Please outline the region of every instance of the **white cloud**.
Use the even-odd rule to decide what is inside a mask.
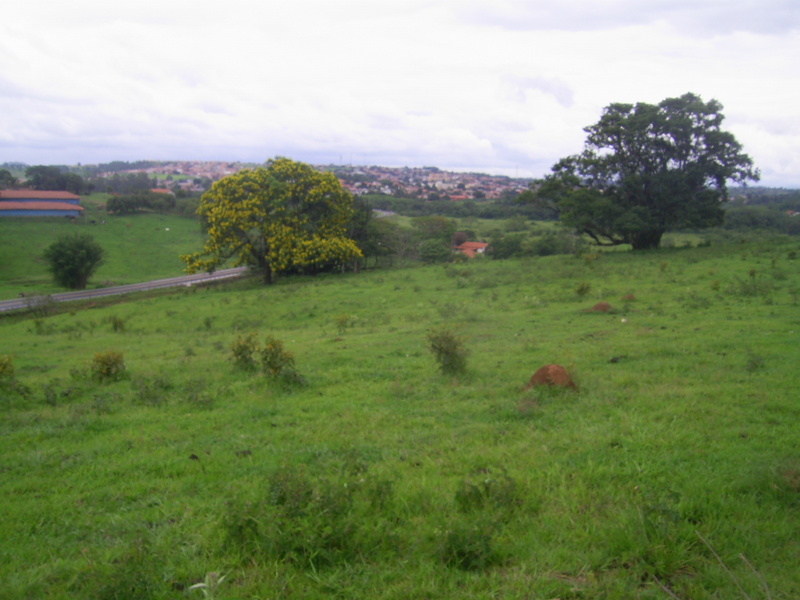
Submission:
[[[775,184],[799,186],[798,77],[793,63],[800,52],[799,16],[794,1],[682,0],[649,2],[567,0],[558,3],[524,0],[295,0],[291,2],[236,0],[213,6],[182,0],[122,0],[112,3],[95,0],[31,0],[8,7],[0,28],[0,159],[42,163],[100,162],[134,158],[264,160],[277,154],[310,161],[461,167],[540,176],[561,156],[581,150],[584,127],[596,121],[603,106],[613,102],[655,102],[690,91],[723,102],[729,126]]]

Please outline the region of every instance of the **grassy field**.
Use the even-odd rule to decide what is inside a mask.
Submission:
[[[125,297],[103,306],[71,306],[68,313],[0,318],[0,380],[2,384],[0,478],[0,598],[202,598],[455,598],[800,598],[800,403],[800,276],[797,241],[773,240],[635,254],[621,252],[449,265],[282,281],[271,288],[248,282],[149,297]],[[293,354],[297,376],[277,378],[235,367],[231,347],[245,347],[249,333],[263,349],[273,335]],[[465,374],[443,375],[426,344],[433,328],[451,333],[469,352]],[[565,365],[574,376],[578,391],[525,390],[530,374],[548,362]],[[110,367],[121,353],[125,368],[118,378]],[[610,312],[587,311],[600,300],[612,304]]]
[[[106,260],[89,282],[89,288],[105,287],[182,275],[185,265],[179,258],[179,254],[200,250],[204,241],[197,220],[173,215],[147,214],[114,217],[97,208],[105,199],[105,195],[99,194],[82,199],[86,214],[75,225],[63,218],[0,218],[0,256],[2,263],[0,274],[0,299],[15,298],[19,293],[32,294],[46,294],[66,291],[53,283],[45,261],[41,257],[45,249],[61,235],[77,232],[90,233],[106,252]]]

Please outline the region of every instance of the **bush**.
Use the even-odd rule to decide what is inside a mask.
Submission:
[[[266,346],[260,351],[261,359],[262,372],[267,375],[273,378],[281,378],[290,379],[296,376],[294,354],[285,349],[282,341],[268,336],[266,342]]]
[[[123,353],[114,351],[107,351],[95,354],[90,366],[90,370],[92,378],[101,382],[111,382],[126,379],[128,376],[124,359]]]
[[[469,352],[465,345],[464,339],[448,328],[443,326],[443,328],[430,330],[427,336],[429,349],[434,356],[438,364],[440,369],[444,374],[453,375],[464,373],[466,370],[467,359]]]
[[[12,356],[4,355],[0,357],[0,387],[6,387],[15,381],[15,370]]]
[[[427,264],[443,262],[451,262],[454,258],[454,253],[448,244],[436,239],[429,239],[420,243],[419,248],[419,254],[421,261]]]
[[[104,250],[94,239],[91,235],[78,233],[61,237],[46,249],[43,256],[47,263],[56,283],[64,287],[80,290],[85,289],[89,279],[94,272],[104,261]]]
[[[288,467],[273,472],[269,480],[265,497],[254,501],[232,503],[223,521],[227,542],[249,557],[266,557],[292,563],[301,568],[312,569],[352,563],[370,555],[390,537],[378,524],[381,520],[375,508],[370,505],[368,488],[362,484],[363,474],[358,478],[332,479],[313,478],[304,468]]]
[[[247,371],[251,371],[255,369],[257,364],[255,355],[258,350],[258,343],[254,332],[244,336],[240,335],[235,342],[231,345],[232,359],[236,368]]]
[[[305,382],[304,378],[296,371],[294,355],[290,351],[286,350],[282,341],[272,337],[267,337],[265,346],[261,347],[257,341],[255,332],[245,336],[241,336],[232,344],[231,349],[235,366],[241,370],[254,371],[260,363],[261,372],[273,379],[293,385],[301,384]]]

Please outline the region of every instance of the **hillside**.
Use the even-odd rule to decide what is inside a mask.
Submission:
[[[153,297],[130,297],[106,307],[72,307],[69,313],[0,318],[1,460],[0,576],[6,598],[198,598],[204,590],[216,598],[491,598],[738,598],[793,598],[800,594],[796,564],[800,478],[798,386],[800,273],[796,240],[776,239],[636,254],[622,252],[433,266],[311,278],[287,278],[271,288],[247,282]],[[277,348],[293,354],[295,374],[278,378],[235,367],[233,348]],[[469,351],[465,374],[443,375],[426,345],[431,330],[448,332]],[[567,366],[579,390],[524,389],[533,371],[547,362]],[[608,313],[588,310],[601,301],[611,303]]]

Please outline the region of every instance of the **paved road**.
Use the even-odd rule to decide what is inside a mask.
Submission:
[[[97,289],[54,294],[48,296],[54,301],[58,302],[87,299],[149,290],[158,288],[184,286],[189,287],[196,284],[239,277],[248,271],[248,266],[239,268],[220,270],[211,274],[205,273],[164,279],[141,283]],[[37,298],[28,297],[0,302],[0,312],[19,309],[28,307]]]

